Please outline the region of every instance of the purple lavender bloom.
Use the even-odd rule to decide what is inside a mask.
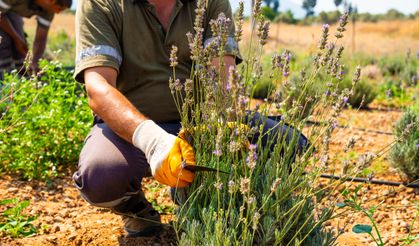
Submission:
[[[328,30],[330,26],[328,25],[330,24],[324,24],[322,27],[322,31],[327,30]]]
[[[418,148],[419,150],[419,142],[417,145],[416,143],[416,148]]]
[[[391,98],[392,96],[392,91],[390,90],[386,90],[386,96],[387,98]]]
[[[411,81],[413,86],[415,86],[417,83],[417,75],[413,75],[412,77],[412,81]]]
[[[231,86],[230,83],[227,83],[226,88],[227,91],[230,91],[231,90]]]
[[[331,95],[331,91],[330,90],[326,90],[325,94],[327,97]]]
[[[288,71],[284,71],[283,74],[284,77],[288,77],[289,76],[289,72]]]
[[[282,57],[286,63],[289,63],[291,59],[292,56],[290,52],[288,51],[284,51],[282,55]]]
[[[348,102],[349,98],[346,96],[344,96],[343,99],[344,104],[346,104]]]
[[[257,149],[257,145],[255,144],[250,144],[249,149],[250,150],[252,151]]]
[[[246,97],[241,97],[239,103],[242,105],[246,105],[249,101],[250,100]]]
[[[221,150],[217,149],[213,151],[213,154],[217,156],[221,156],[222,154]]]
[[[337,121],[334,121],[332,124],[332,129],[335,129],[337,126]]]

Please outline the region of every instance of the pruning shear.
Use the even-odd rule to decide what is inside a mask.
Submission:
[[[224,171],[214,168],[207,167],[203,166],[189,164],[187,163],[183,163],[182,166],[183,169],[193,172],[193,173],[198,172],[213,172],[227,174],[231,174],[228,172]]]

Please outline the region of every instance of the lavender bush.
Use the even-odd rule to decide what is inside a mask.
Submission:
[[[332,245],[338,236],[322,228],[323,222],[329,220],[334,212],[335,202],[330,195],[336,188],[336,184],[332,183],[321,188],[315,186],[319,179],[320,172],[324,171],[328,162],[329,142],[341,111],[346,104],[360,76],[360,68],[356,69],[351,88],[339,90],[339,83],[344,78],[343,67],[340,60],[343,50],[337,41],[343,37],[348,14],[342,16],[333,40],[329,41],[329,25],[324,25],[318,51],[311,64],[299,71],[300,77],[296,83],[290,83],[289,78],[292,72],[289,65],[291,57],[288,51],[272,56],[272,68],[268,71],[263,71],[261,64],[262,48],[267,41],[269,24],[260,13],[261,1],[256,1],[253,11],[257,26],[252,35],[248,55],[241,66],[225,68],[222,59],[219,70],[211,66],[211,60],[223,57],[227,36],[226,27],[231,20],[220,14],[217,20],[211,21],[211,28],[217,38],[206,47],[202,47],[202,18],[205,13],[205,0],[199,0],[194,34],[188,34],[194,70],[186,81],[179,81],[174,74],[170,82],[170,87],[182,117],[183,133],[194,148],[198,165],[216,168],[229,173],[197,173],[194,183],[186,190],[187,196],[177,209],[174,225],[180,245]],[[282,120],[279,125],[290,124],[302,131],[310,139],[311,145],[305,152],[294,158],[296,147],[296,134],[287,145],[280,136],[276,139],[270,139],[264,148],[260,138],[253,144],[249,144],[249,140],[261,134],[262,127],[253,129],[246,119],[247,115],[256,113],[265,116],[272,114],[282,115]],[[273,89],[273,94],[278,94],[279,87],[286,88],[287,94],[275,97],[273,102],[256,108],[249,107],[253,85],[268,72],[272,78],[277,87]],[[305,93],[315,82],[319,73],[327,73],[324,88],[310,95]],[[243,21],[243,5],[241,1],[236,27],[236,39],[240,41]],[[328,124],[316,125],[305,128],[305,122],[311,117],[318,118]],[[176,56],[177,48],[173,46],[171,58],[171,65],[175,71],[177,60]],[[308,114],[301,114],[308,102],[312,104]],[[224,79],[220,74],[228,68],[228,78]],[[298,90],[299,94],[290,101],[291,95]],[[324,200],[328,201],[327,206],[319,206]]]

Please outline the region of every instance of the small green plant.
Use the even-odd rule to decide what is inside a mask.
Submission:
[[[10,207],[3,211],[0,220],[0,232],[4,233],[14,238],[21,237],[28,237],[36,235],[38,229],[31,223],[38,217],[34,216],[30,216],[23,214],[23,210],[30,205],[30,201],[20,201],[16,198],[10,199],[0,200],[0,206],[6,206]]]
[[[415,180],[419,179],[419,110],[419,104],[408,108],[394,128],[394,132],[396,137],[396,141],[394,145],[389,154],[390,164],[395,168],[403,173],[407,176],[409,180]]]
[[[402,244],[401,245],[403,246],[408,245],[412,245],[412,243],[417,242],[418,239],[419,241],[419,234],[414,235],[412,232],[413,232],[413,228],[415,228],[415,221],[416,223],[419,215],[419,202],[417,202],[416,207],[416,212],[415,217],[409,229],[409,233],[406,237],[401,239]]]
[[[361,79],[358,83],[354,88],[353,90],[353,94],[349,97],[348,103],[354,108],[367,108],[370,103],[376,98],[377,94],[377,92],[374,86],[366,79]],[[352,86],[352,82],[349,78],[345,78],[340,85],[342,89],[346,88],[350,88]]]
[[[60,63],[42,61],[41,66],[41,73],[36,77],[19,77],[16,73],[8,74],[0,84],[0,170],[18,174],[27,179],[37,178],[46,179],[57,176],[61,168],[77,162],[82,143],[91,123],[92,115],[87,105],[84,89],[72,79],[72,75],[63,69]]]
[[[344,202],[337,205],[340,208],[348,207],[356,212],[360,212],[367,216],[373,226],[365,224],[358,224],[353,227],[352,230],[355,233],[366,233],[370,235],[378,246],[385,246],[383,241],[377,224],[373,218],[373,215],[377,207],[373,206],[367,209],[363,207],[362,200],[357,195],[358,192],[360,192],[363,186],[359,184],[352,193],[347,189],[340,190],[340,194],[344,197]],[[372,234],[373,228],[376,233],[378,238],[377,238]]]

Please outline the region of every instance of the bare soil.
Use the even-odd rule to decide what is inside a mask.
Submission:
[[[125,237],[120,217],[104,209],[92,207],[82,199],[71,181],[71,171],[64,177],[55,179],[52,183],[47,184],[39,181],[23,181],[16,177],[6,175],[0,178],[0,199],[13,198],[17,197],[21,200],[30,200],[31,203],[25,213],[39,216],[34,223],[39,226],[48,226],[40,230],[39,235],[30,238],[14,239],[3,236],[0,240],[0,245],[164,245],[176,245],[176,235],[168,223],[173,219],[170,213],[163,214],[163,222],[167,224],[161,235],[157,237],[132,239]],[[403,238],[410,234],[415,235],[419,233],[418,221],[414,224],[414,218],[418,211],[415,205],[419,200],[419,192],[409,188],[366,184],[358,194],[366,206],[378,205],[374,216],[383,239],[387,245],[401,245]],[[356,111],[347,110],[342,114],[347,127],[336,129],[331,146],[332,153],[332,162],[339,162],[342,147],[349,137],[355,137],[357,141],[355,148],[356,153],[362,153],[366,151],[376,151],[394,140],[392,135],[378,133],[374,131],[391,132],[392,126],[402,114],[400,112],[374,111]],[[355,234],[350,231],[355,224],[370,224],[366,216],[357,213],[342,216],[324,225],[336,232],[343,229],[344,233],[338,240],[338,245],[375,245],[367,234]],[[147,198],[162,208],[169,208],[174,206],[167,193],[167,189],[159,185],[151,179],[146,179],[143,184]],[[389,167],[387,159],[383,158],[376,166],[376,179],[399,181],[404,181],[393,169]],[[331,199],[339,198],[337,191]],[[325,179],[322,183],[327,183]]]

